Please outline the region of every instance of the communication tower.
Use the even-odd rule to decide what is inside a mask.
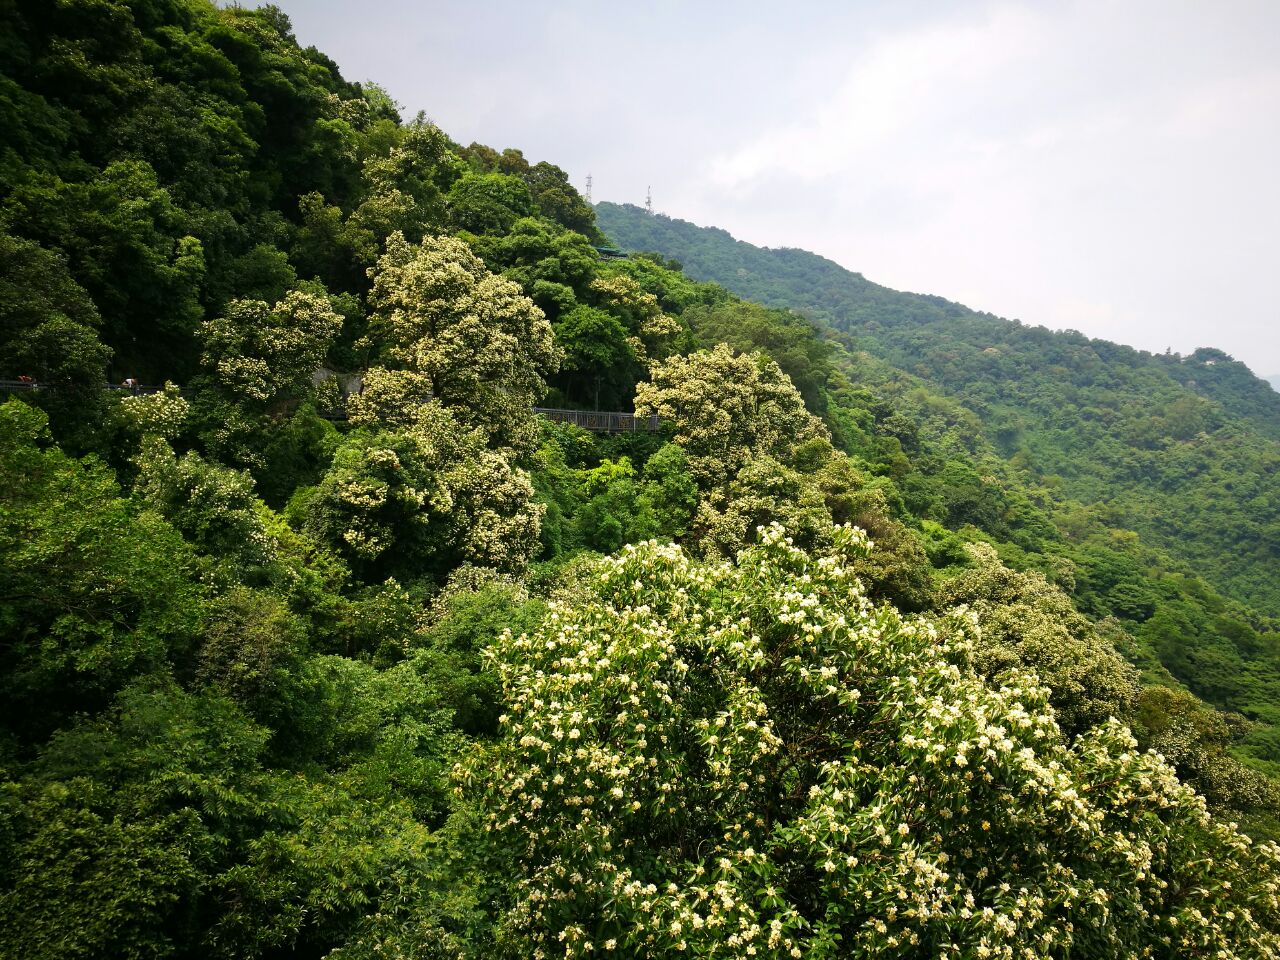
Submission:
[[[647,188],[646,200],[645,204],[646,210],[649,215],[653,215],[653,206],[651,190],[651,186]]]
[[[591,174],[588,174],[586,178],[585,189],[585,196],[586,202],[590,205],[592,202],[592,195],[593,179]]]

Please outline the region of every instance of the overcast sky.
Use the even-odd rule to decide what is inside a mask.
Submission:
[[[1265,376],[1280,369],[1280,1],[1085,0],[1059,3],[886,2],[512,2],[401,0],[275,0],[292,18],[299,40],[331,54],[350,80],[374,79],[412,114],[421,109],[457,141],[519,147],[529,159],[556,162],[580,188],[592,173],[595,200],[641,203],[650,184],[656,209],[764,245],[808,248],[894,288],[937,294],[1024,322],[1064,327],[1153,350],[1219,346]]]

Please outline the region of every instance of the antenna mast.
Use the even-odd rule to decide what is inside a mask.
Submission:
[[[651,186],[647,187],[646,202],[645,204],[647,213],[652,216],[653,212],[653,207],[651,190]]]
[[[585,197],[586,201],[589,205],[592,204],[592,195],[593,179],[591,174],[589,173],[586,178],[585,191]]]

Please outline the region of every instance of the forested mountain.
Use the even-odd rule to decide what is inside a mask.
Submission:
[[[636,206],[598,205],[599,226],[625,249],[655,251],[679,261],[692,278],[721,283],[735,293],[773,306],[797,310],[853,337],[852,345],[909,372],[978,414],[984,432],[1001,453],[1074,499],[1104,509],[1109,524],[1139,532],[1146,541],[1181,560],[1226,593],[1271,615],[1280,614],[1280,481],[1280,395],[1223,352],[1204,348],[1188,356],[1151,354],[1068,331],[1052,331],[980,313],[939,298],[889,290],[814,254],[794,249],[763,249],[735,240],[724,231],[648,214]]]
[[[282,12],[191,0],[9,0],[0,14],[0,376],[9,392],[0,416],[0,955],[26,958],[723,957],[1001,957],[1278,956],[1280,940],[1280,641],[1275,622],[1217,591],[1219,569],[1126,528],[1122,511],[1070,492],[1086,480],[1044,470],[1063,443],[1028,412],[1021,434],[1006,430],[1012,385],[968,397],[886,335],[884,348],[704,282],[659,255],[602,259],[595,215],[558,166],[450,137],[295,39]],[[1202,356],[1193,391],[1167,369],[1162,422],[1202,416],[1194,441],[1222,454],[1271,415],[1227,359]],[[626,432],[592,433],[539,415],[534,407],[635,410]],[[1151,456],[1176,449],[1155,426]]]

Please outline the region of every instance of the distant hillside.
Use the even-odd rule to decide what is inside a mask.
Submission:
[[[1264,378],[1272,387],[1276,391],[1280,394],[1280,374],[1274,374]]]
[[[644,213],[639,207],[600,203],[596,208],[598,225],[620,248],[646,250],[680,261],[689,277],[720,283],[741,296],[802,312],[856,338],[857,346],[929,382],[980,414],[988,436],[1002,452],[1079,500],[1105,509],[1116,525],[1127,527],[1187,562],[1231,594],[1272,613],[1280,613],[1280,587],[1274,575],[1280,543],[1280,394],[1220,350],[1202,349],[1188,356],[1151,354],[1070,331],[1052,331],[978,312],[940,298],[891,290],[822,257],[801,250],[760,248],[733,238],[725,231]]]

